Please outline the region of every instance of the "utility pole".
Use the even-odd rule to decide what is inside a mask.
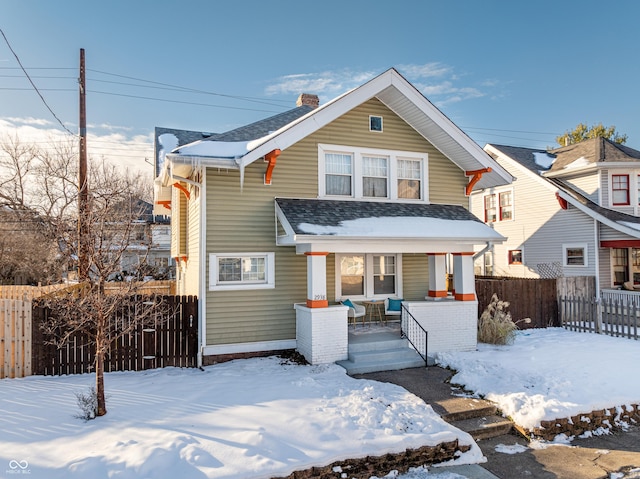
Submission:
[[[89,270],[87,249],[88,241],[88,230],[89,226],[88,217],[88,190],[87,177],[86,112],[86,90],[85,67],[85,50],[80,48],[79,96],[79,167],[78,186],[79,190],[78,201],[78,278],[80,282],[87,281]]]

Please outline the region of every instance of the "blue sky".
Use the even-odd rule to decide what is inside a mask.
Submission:
[[[93,152],[118,157],[126,164],[144,166],[144,157],[151,158],[151,134],[156,126],[216,132],[225,131],[291,108],[300,92],[319,94],[322,103],[394,66],[479,145],[493,143],[540,148],[555,145],[554,138],[580,123],[613,125],[629,137],[627,145],[640,150],[640,38],[637,33],[640,3],[634,0],[578,1],[334,0],[255,0],[150,0],[95,2],[68,0],[0,0],[0,27],[52,110],[72,132],[77,132],[78,112],[77,83],[80,47],[86,50],[89,140],[106,147],[110,141],[121,143],[118,148]],[[28,138],[36,128],[57,134],[62,128],[31,87],[4,39],[0,37],[0,132],[15,131]]]

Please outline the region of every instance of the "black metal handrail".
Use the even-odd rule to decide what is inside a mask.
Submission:
[[[401,306],[401,337],[406,338],[409,342],[422,358],[425,362],[425,366],[428,366],[428,362],[427,358],[428,354],[428,333],[424,328],[408,310],[403,303]],[[417,337],[421,330],[424,335],[424,341],[421,341],[422,337]],[[424,349],[424,354],[421,350]],[[420,347],[422,344],[423,348]]]

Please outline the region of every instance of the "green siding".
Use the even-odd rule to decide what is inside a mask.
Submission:
[[[468,181],[463,172],[402,120],[376,99],[372,99],[282,152],[277,160],[271,185],[264,186],[265,163],[258,160],[246,168],[244,184],[241,191],[239,172],[209,168],[206,173],[207,199],[206,273],[208,279],[209,253],[250,252],[276,252],[275,289],[235,291],[207,291],[206,300],[207,330],[206,344],[214,345],[289,339],[295,338],[295,311],[292,304],[306,302],[306,256],[295,254],[295,247],[275,247],[276,230],[274,204],[274,197],[318,197],[318,144],[323,143],[361,147],[421,152],[428,154],[429,196],[431,202],[468,205],[463,189]],[[427,290],[428,274],[426,258],[420,255],[403,255],[404,299],[423,299]],[[327,257],[327,292],[329,304],[335,303],[335,260],[332,254]],[[384,119],[383,133],[369,131],[369,115],[381,115]]]
[[[426,254],[408,254],[404,253],[402,257],[403,291],[403,299],[410,301],[419,301],[424,300],[428,292],[428,279],[429,275],[428,266],[428,258]]]

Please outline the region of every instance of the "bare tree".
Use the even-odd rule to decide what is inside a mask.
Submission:
[[[136,281],[126,281],[118,284],[119,288],[107,290],[106,285],[110,278],[120,272],[122,257],[135,243],[133,235],[143,213],[143,204],[137,200],[146,188],[142,177],[121,173],[113,166],[105,162],[99,163],[93,162],[90,167],[91,176],[89,199],[86,221],[90,226],[84,243],[87,248],[85,254],[89,263],[89,280],[53,298],[46,299],[44,303],[51,311],[44,325],[44,332],[59,346],[65,344],[73,334],[82,333],[87,335],[95,346],[95,362],[97,406],[96,416],[103,416],[106,412],[104,381],[104,361],[110,347],[116,340],[140,327],[154,326],[168,316],[169,312],[161,297],[148,298],[141,300],[138,294],[142,284]],[[68,228],[64,240],[73,252],[78,244],[74,240],[75,228]],[[140,251],[139,268],[145,267],[147,249]]]
[[[0,228],[0,279],[3,268],[12,274],[17,274],[17,264],[32,268],[33,276],[46,277],[45,273],[36,269],[36,263],[47,265],[74,261],[78,256],[78,247],[81,242],[88,261],[88,280],[53,296],[42,299],[40,303],[51,309],[42,330],[52,343],[62,347],[76,332],[86,335],[95,347],[95,360],[97,407],[96,416],[106,415],[104,383],[104,360],[113,342],[141,326],[154,325],[168,316],[162,300],[157,298],[139,299],[140,283],[135,281],[119,283],[119,288],[107,291],[106,283],[120,271],[123,257],[133,249],[138,258],[137,269],[145,269],[147,248],[137,248],[136,229],[140,226],[145,204],[140,199],[150,198],[150,187],[141,175],[119,170],[106,161],[90,161],[88,167],[89,201],[83,218],[78,217],[77,152],[74,143],[53,143],[47,150],[21,142],[19,138],[13,137],[0,142],[0,221],[4,213],[14,220],[0,225],[13,225],[11,231]],[[81,241],[78,237],[78,221],[83,221],[90,226]],[[18,258],[17,251],[24,253]]]

